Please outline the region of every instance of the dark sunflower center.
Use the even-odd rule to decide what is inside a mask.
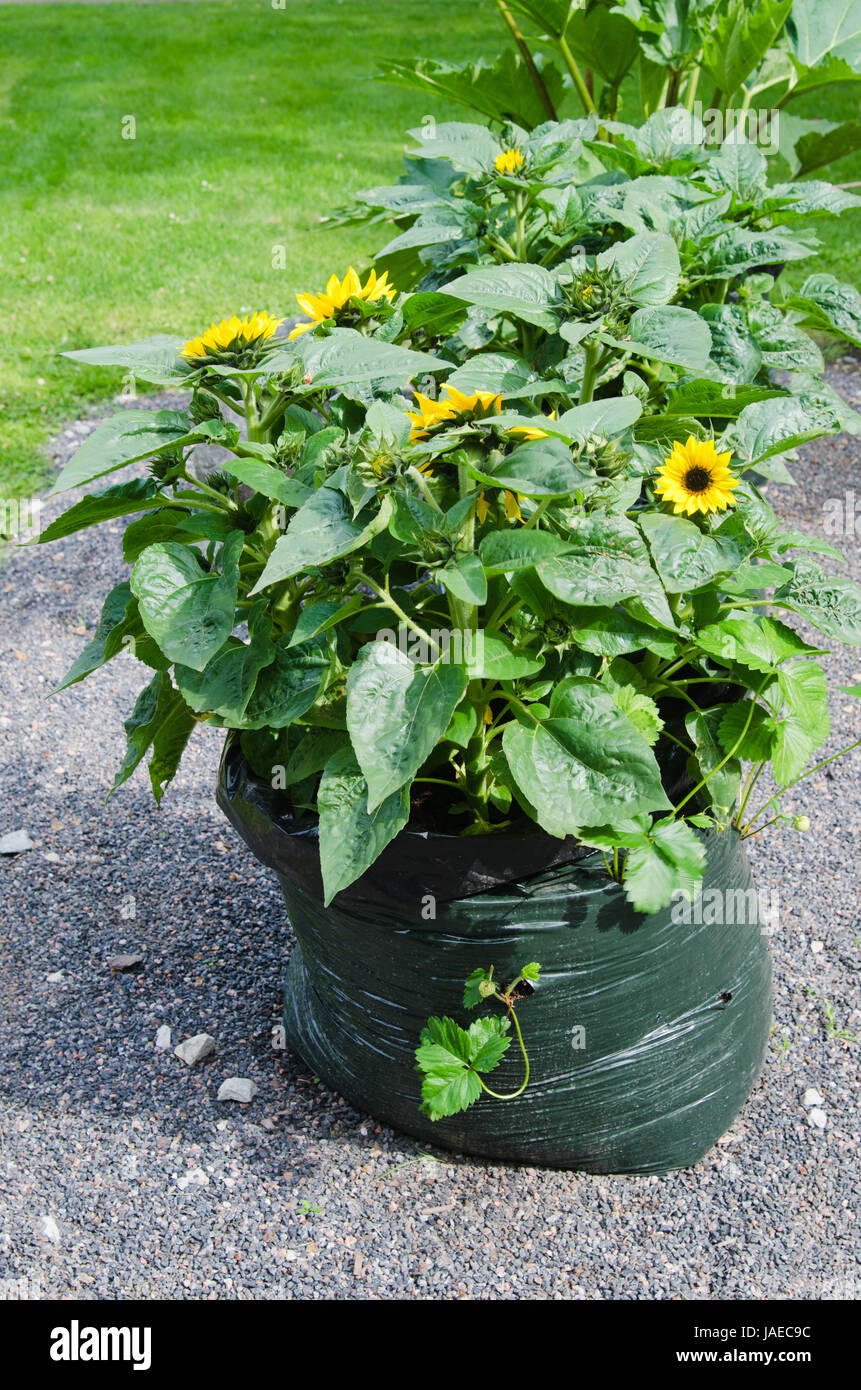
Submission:
[[[686,471],[682,482],[689,492],[698,493],[706,491],[712,483],[711,473],[704,466],[693,466]]]

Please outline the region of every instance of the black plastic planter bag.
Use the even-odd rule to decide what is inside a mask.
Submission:
[[[702,902],[719,905],[708,913],[692,908],[689,921],[674,921],[671,909],[649,917],[635,912],[606,872],[600,853],[538,833],[531,838],[461,837],[403,831],[362,877],[324,909],[316,824],[284,814],[283,799],[249,769],[236,740],[228,740],[219,777],[218,802],[259,860],[278,875],[299,948],[293,952],[284,989],[287,1042],[323,1080],[356,1107],[425,1142],[488,1158],[598,1172],[656,1173],[694,1164],[728,1128],[758,1076],[770,1027],[771,970],[768,943],[760,926],[747,858],[736,832],[710,835]],[[435,1123],[420,1113],[420,1078],[413,1055],[428,1016],[449,1014],[466,1027],[473,1016],[462,1009],[463,982],[473,969],[493,966],[495,978],[507,982],[529,961],[541,962],[541,980],[534,994],[517,1007],[533,1074],[525,1094],[506,1102],[483,1095],[467,1112]],[[523,1077],[523,1059],[513,1045],[492,1078],[493,1090],[516,1090]]]

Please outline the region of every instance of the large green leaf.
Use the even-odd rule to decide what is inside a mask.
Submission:
[[[415,376],[448,366],[442,359],[386,342],[378,337],[369,337],[351,328],[334,328],[325,337],[319,338],[308,332],[299,341],[299,351],[307,374],[311,376],[313,389],[335,388],[377,381],[405,383]]]
[[[796,176],[802,178],[811,172],[831,164],[835,161],[861,148],[861,121],[854,120],[838,125],[829,124],[827,129],[807,131],[796,140],[794,150],[797,163]]]
[[[51,490],[52,495],[84,484],[133,462],[192,443],[207,439],[218,443],[219,434],[228,432],[230,427],[223,421],[208,421],[195,426],[187,415],[171,410],[149,411],[134,409],[122,411],[101,423],[66,465]]]
[[[201,672],[229,636],[236,622],[236,605],[239,579],[238,564],[245,537],[241,531],[231,532],[220,551],[221,572],[204,569],[198,552],[193,548],[173,542],[155,544],[143,551],[132,572],[131,587],[138,600],[142,620],[147,631],[170,660]]]
[[[278,539],[262,574],[251,592],[255,594],[272,585],[306,571],[310,567],[322,566],[359,548],[386,526],[392,506],[386,497],[377,513],[368,522],[354,519],[353,508],[347,497],[336,487],[323,486],[311,496],[291,518],[284,536]]]
[[[394,791],[372,810],[368,810],[368,785],[350,747],[338,750],[326,763],[317,794],[321,867],[324,887],[324,905],[328,906],[336,894],[360,877],[408,821],[410,809],[409,785],[405,785]]]
[[[173,687],[168,673],[160,671],[138,697],[130,719],[126,722],[127,752],[111,789],[111,795],[130,777],[151,748],[152,753],[149,765],[150,780],[156,801],[160,802],[166,785],[173,777],[196,721],[181,696]]]
[[[634,616],[650,618],[670,628],[675,626],[661,582],[651,566],[649,554],[642,536],[633,522],[624,517],[591,515],[571,518],[566,553],[541,561],[536,567],[536,572],[546,588],[564,603],[579,606],[595,604],[611,606],[627,600]]]
[[[549,437],[522,444],[500,460],[492,470],[470,463],[469,468],[476,478],[489,485],[494,485],[527,497],[562,497],[588,486],[591,491],[594,484],[594,476],[577,465],[568,446],[559,438]]]
[[[642,232],[598,254],[596,264],[599,269],[614,268],[625,284],[627,293],[635,304],[645,306],[667,305],[677,293],[680,273],[679,257],[675,242],[668,234],[656,232]]]
[[[460,65],[425,58],[407,62],[385,59],[381,65],[381,78],[387,82],[418,89],[437,100],[454,101],[472,109],[492,121],[510,120],[527,130],[547,119],[548,113],[541,101],[520,54],[508,49],[492,60],[482,58]],[[562,96],[562,77],[556,68],[537,59],[542,78],[554,108]]]
[[[74,361],[94,366],[111,366],[127,368],[133,376],[153,384],[181,384],[183,377],[188,375],[192,370],[188,363],[179,356],[183,343],[183,339],[170,335],[157,335],[148,339],[129,344],[65,351],[63,355]]]
[[[733,450],[747,463],[756,463],[795,448],[801,444],[825,435],[840,433],[842,421],[835,407],[828,402],[808,394],[800,394],[780,400],[769,400],[757,402],[744,408],[740,414],[733,431]]]
[[[680,820],[668,818],[654,824],[642,844],[627,850],[623,881],[627,897],[638,910],[645,913],[654,913],[668,906],[677,892],[684,892],[689,898],[694,896],[705,867],[705,848],[692,828]]]
[[[658,512],[644,512],[639,519],[639,525],[648,542],[653,561],[666,591],[670,593],[690,592],[707,584],[719,574],[731,572],[737,566],[738,554],[723,548],[718,540],[702,531],[695,523],[682,517]]]
[[[559,683],[553,694],[548,718],[525,717],[508,725],[503,736],[504,751],[515,782],[547,832],[558,837],[577,833],[579,826],[602,825],[646,811],[664,809],[669,805],[661,784],[657,763],[646,739],[622,713],[610,695],[594,679],[574,678]]]
[[[246,705],[241,727],[248,729],[268,728],[273,729],[285,728],[306,713],[321,695],[327,683],[331,667],[331,658],[325,638],[318,636],[299,646],[291,646],[289,635],[277,640],[273,659],[259,674],[252,694]]]
[[[803,313],[805,323],[814,328],[832,333],[847,340],[857,347],[861,347],[861,295],[854,286],[841,283],[832,274],[820,273],[810,276],[805,280],[797,294],[790,297],[785,307]]]
[[[855,71],[861,71],[861,0],[794,0],[791,18],[792,47],[800,62],[809,67],[815,66],[827,57],[845,60]]]
[[[510,263],[483,267],[459,277],[445,286],[445,292],[492,313],[508,313],[519,319],[551,331],[556,327],[556,318],[552,311],[558,300],[556,283],[552,275],[540,265]]]
[[[708,363],[712,342],[708,324],[698,313],[684,307],[664,305],[660,307],[639,309],[632,315],[628,327],[628,334],[623,338],[613,338],[603,333],[599,335],[603,340],[628,352],[632,352],[650,359],[684,367],[691,371],[702,371]]]
[[[44,543],[59,539],[107,520],[150,508],[160,501],[158,484],[153,478],[145,478],[107,487],[89,495],[68,509],[41,532],[39,542]]]
[[[489,576],[532,567],[541,561],[561,553],[565,548],[565,542],[552,532],[518,529],[511,529],[503,531],[491,531],[482,540],[479,547],[479,556]]]
[[[272,618],[266,611],[265,601],[260,601],[249,617],[249,639],[247,643],[231,636],[224,647],[210,660],[202,672],[179,664],[175,669],[176,684],[188,706],[197,713],[205,712],[217,715],[226,725],[233,726],[242,721],[259,673],[275,659],[276,651],[272,643]]]
[[[809,662],[796,662],[781,667],[776,678],[785,705],[778,719],[772,762],[775,780],[784,786],[801,775],[815,749],[825,742],[829,734],[828,693],[825,673],[820,665]]]
[[[356,756],[369,785],[368,810],[374,810],[390,795],[412,779],[445,732],[466,688],[466,674],[463,666],[441,662],[431,667],[417,666],[391,642],[375,641],[363,645],[347,677],[347,725]]]
[[[861,587],[842,576],[826,575],[820,567],[805,557],[791,563],[792,577],[786,584],[775,590],[774,601],[805,617],[820,631],[850,645],[861,645]]]
[[[704,33],[702,66],[717,88],[726,93],[735,94],[747,76],[755,70],[779,34],[792,7],[792,0],[761,0],[752,7],[747,0],[731,0],[727,6],[719,8]]]
[[[231,457],[218,463],[219,469],[261,495],[291,507],[301,507],[311,494],[308,488],[288,476],[266,461],[245,457]]]

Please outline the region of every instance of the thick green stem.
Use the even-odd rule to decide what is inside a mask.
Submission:
[[[496,0],[497,7],[517,46],[536,91],[545,114],[549,120],[556,121],[558,116],[546,86],[529,47],[518,26],[507,4],[502,0]]]
[[[587,113],[597,115],[597,109],[585,81],[582,73],[563,33],[557,40],[559,48],[572,79]]]

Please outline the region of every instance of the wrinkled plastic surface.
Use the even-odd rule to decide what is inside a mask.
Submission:
[[[236,741],[228,740],[219,777],[218,802],[260,861],[277,872],[297,941],[285,984],[285,1024],[289,1044],[323,1080],[356,1107],[425,1142],[493,1159],[599,1172],[658,1173],[697,1162],[730,1125],[759,1074],[770,1026],[771,972],[769,948],[757,920],[747,857],[734,831],[708,837],[705,890],[720,888],[727,919],[721,926],[674,923],[669,910],[649,917],[634,912],[618,886],[607,878],[600,854],[539,834],[532,838],[464,837],[402,832],[360,880],[323,908],[316,826],[285,815],[282,798],[249,770]],[[473,1016],[462,1009],[463,982],[472,969],[491,966],[503,982],[533,959],[543,966],[540,986],[518,1009],[534,1077],[523,1096],[507,1103],[484,1095],[468,1112],[434,1123],[419,1112],[420,1085],[413,1054],[427,1016],[449,1014],[465,1025]],[[514,1044],[490,1080],[494,1090],[516,1089],[522,1078],[522,1061]],[[435,920],[425,920],[430,894],[435,900]]]

